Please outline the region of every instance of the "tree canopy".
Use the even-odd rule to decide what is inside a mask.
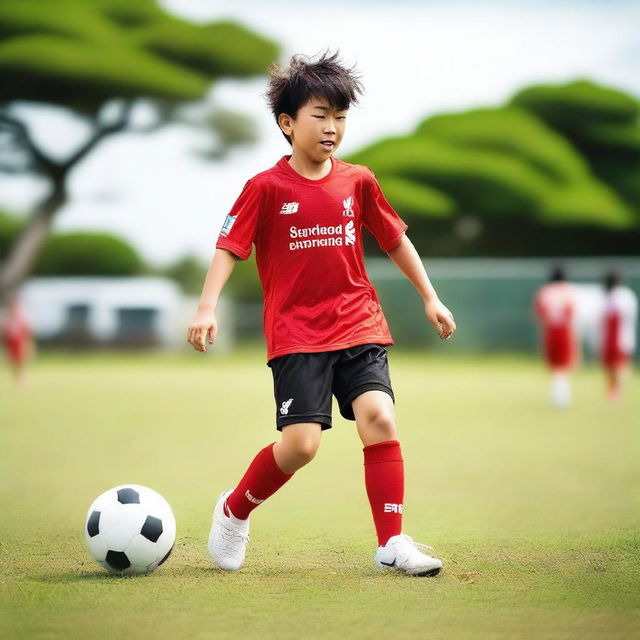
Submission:
[[[162,101],[196,100],[202,98],[214,80],[223,77],[246,77],[264,73],[266,64],[277,56],[278,48],[275,42],[259,36],[235,23],[224,21],[208,24],[194,24],[168,14],[152,0],[59,0],[53,3],[36,0],[9,0],[0,4],[0,74],[5,88],[3,101],[8,99],[63,105],[83,114],[95,115],[105,100],[115,97],[134,98],[144,96]]]
[[[521,91],[505,106],[432,116],[419,123],[412,134],[383,138],[344,159],[373,168],[387,198],[418,235],[416,244],[430,253],[472,253],[511,254],[514,247],[525,253],[619,252],[619,234],[640,235],[640,110],[638,102],[624,93],[581,80],[561,86],[536,86]],[[514,234],[526,229],[528,243],[512,240]],[[545,230],[556,239],[551,243],[544,238]],[[460,236],[454,241],[444,239],[447,233]],[[476,222],[475,226],[466,224],[470,219]]]

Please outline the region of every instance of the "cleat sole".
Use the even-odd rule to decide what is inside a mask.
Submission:
[[[423,572],[414,574],[410,574],[414,577],[434,577],[438,575],[441,571],[441,568],[436,568]]]

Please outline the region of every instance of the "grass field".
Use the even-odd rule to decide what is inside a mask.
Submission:
[[[232,356],[164,355],[44,356],[34,365],[24,388],[14,389],[5,370],[0,374],[1,638],[279,638],[415,638],[488,639],[640,638],[640,566],[640,397],[636,378],[619,406],[606,405],[600,371],[585,368],[575,376],[575,405],[565,412],[547,406],[547,378],[540,364],[526,358],[444,358],[390,349],[389,358],[397,402],[397,417],[406,465],[405,532],[435,548],[445,572],[435,579],[380,575],[371,568],[375,539],[363,482],[362,452],[352,423],[342,420],[334,406],[334,429],[324,434],[319,456],[253,515],[246,566],[232,575],[214,569],[205,550],[212,505],[219,492],[234,485],[257,450],[276,438],[271,380],[262,350],[246,350]],[[111,486],[128,482],[149,485],[170,500],[179,526],[176,547],[168,562],[151,575],[127,579],[107,575],[84,549],[84,514],[95,497]]]

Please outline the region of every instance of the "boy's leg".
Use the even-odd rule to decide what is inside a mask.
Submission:
[[[286,355],[269,361],[268,366],[272,370],[274,385],[274,397],[276,405],[276,427],[282,434],[280,442],[270,444],[258,453],[240,482],[227,500],[228,511],[238,519],[245,520],[254,509],[287,482],[294,472],[312,460],[320,444],[321,430],[331,428],[331,361],[334,356],[330,353],[301,353]]]
[[[394,409],[394,398],[392,389],[386,347],[376,344],[364,344],[344,350],[335,366],[333,388],[343,417],[356,421],[357,429],[364,446],[365,484],[371,507],[379,544],[384,546],[390,537],[400,534],[402,526],[402,504],[404,489],[404,473],[402,457],[396,431]]]
[[[352,404],[358,432],[364,446],[365,485],[371,508],[379,544],[383,547],[391,537],[400,534],[402,530],[402,515],[404,491],[404,466],[395,423],[393,399],[386,393],[379,390],[369,390],[356,397]]]
[[[622,378],[622,368],[615,366],[611,366],[606,369],[608,382],[608,398],[609,402],[614,403],[618,402],[621,396]]]
[[[250,513],[288,481],[296,470],[308,462],[314,457],[320,442],[321,425],[317,423],[289,424],[282,429],[282,438],[280,442],[270,444],[259,452],[234,490],[225,492],[219,498],[214,509],[213,520],[208,542],[208,550],[215,563],[222,569],[234,571],[240,568],[244,562],[246,546],[248,541]]]
[[[382,345],[368,344],[345,350],[334,375],[334,392],[339,402],[341,415],[355,421],[364,446],[365,484],[371,507],[379,543],[375,556],[374,565],[380,570],[390,569],[414,576],[433,576],[438,574],[442,567],[441,561],[425,554],[419,549],[420,545],[401,532],[404,488],[404,466],[395,424],[394,399],[389,372],[386,349]]]
[[[244,563],[245,549],[248,539],[250,513],[288,481],[296,470],[308,463],[315,455],[319,446],[322,430],[331,428],[331,389],[333,352],[323,353],[299,353],[285,355],[271,360],[267,365],[272,369],[274,381],[274,398],[276,402],[276,427],[282,434],[280,442],[270,444],[259,452],[234,490],[225,492],[220,497],[214,509],[213,523],[209,538],[209,553],[219,567],[229,570],[237,570]]]
[[[375,524],[379,545],[375,555],[375,566],[380,570],[394,570],[415,576],[436,576],[443,566],[441,561],[422,552],[419,547],[426,548],[402,533],[402,520],[404,485],[404,466],[395,425],[393,401],[387,393],[373,389],[357,396],[352,404],[359,434],[364,445],[365,482]]]
[[[571,386],[568,369],[556,367],[552,371],[551,394],[552,403],[556,406],[561,408],[565,408],[569,406],[571,402]]]
[[[320,423],[301,423],[288,425],[282,428],[282,436],[280,442],[272,443],[260,451],[254,459],[233,492],[226,500],[225,513],[241,520],[248,519],[250,512],[272,495],[292,477],[293,473],[313,459],[320,444],[321,428]]]

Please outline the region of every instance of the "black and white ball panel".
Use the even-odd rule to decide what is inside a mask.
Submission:
[[[87,533],[91,538],[99,533],[99,528],[100,511],[94,510],[91,513],[87,522]]]
[[[135,489],[131,487],[124,487],[126,488],[118,489],[117,492],[118,501],[122,504],[140,504],[140,493]]]
[[[148,540],[156,543],[163,531],[162,519],[149,515],[148,515],[141,529],[141,535]]]

